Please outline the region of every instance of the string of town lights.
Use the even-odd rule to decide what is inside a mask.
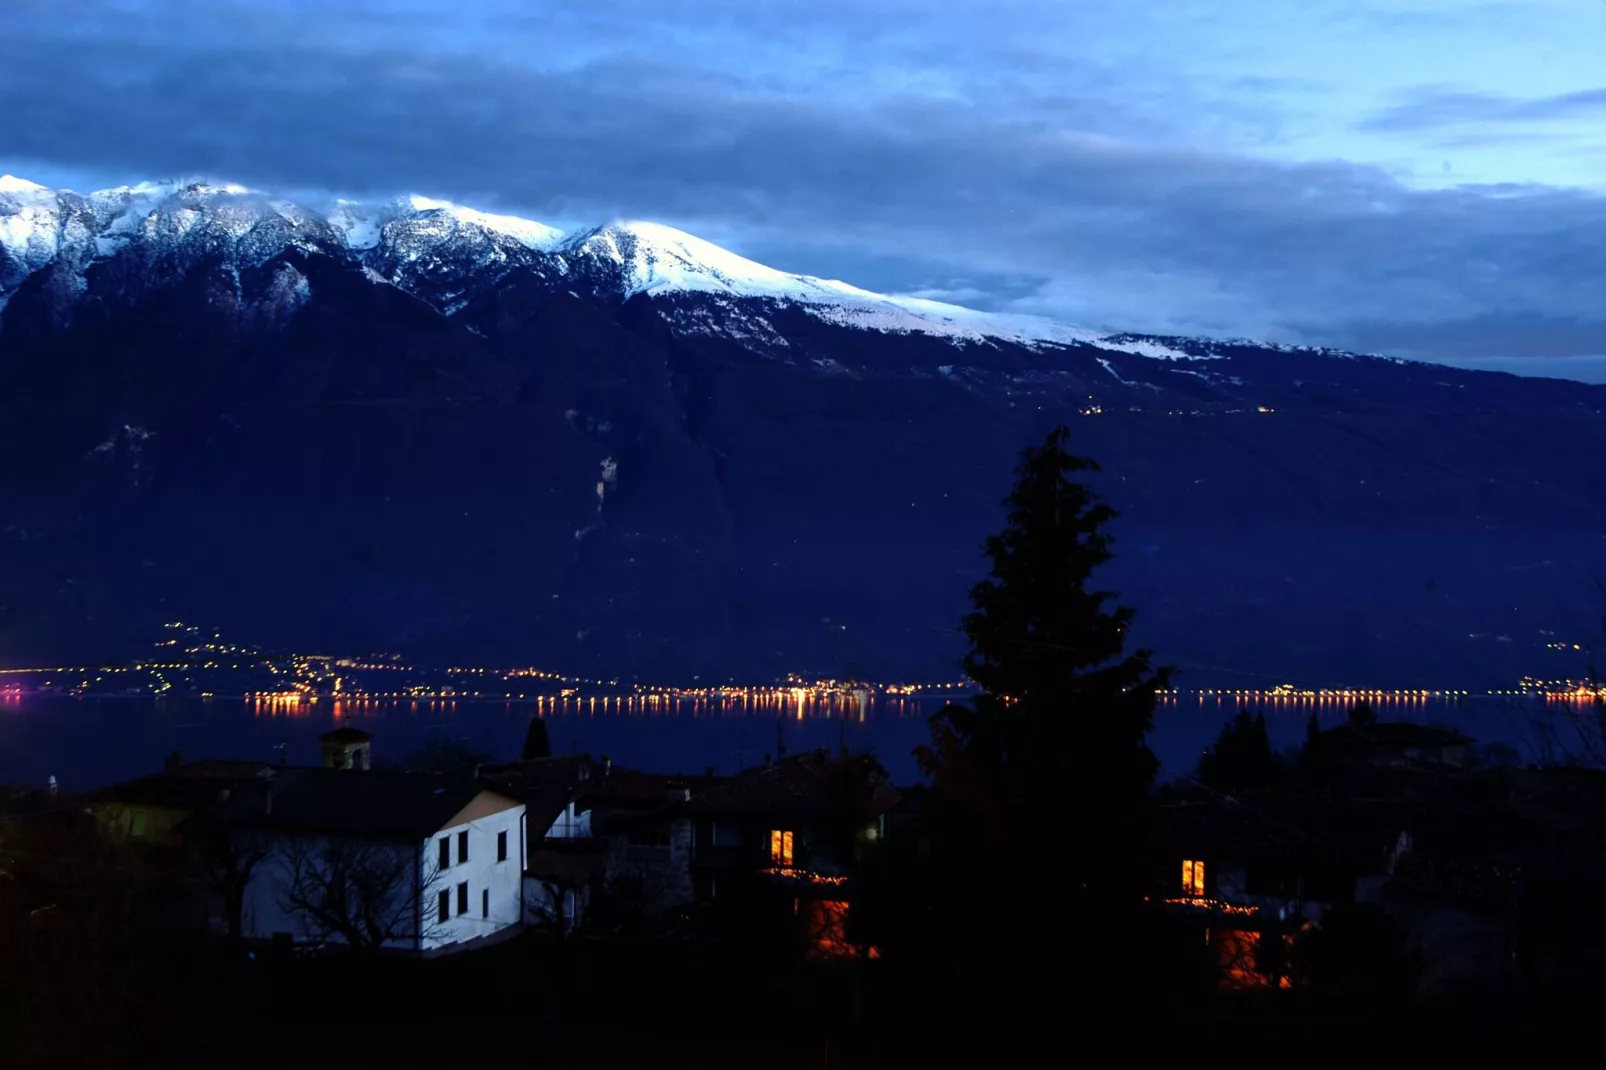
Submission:
[[[354,658],[317,654],[274,654],[225,642],[215,630],[209,637],[193,626],[173,621],[164,627],[175,634],[155,644],[163,656],[116,665],[0,668],[0,698],[15,700],[29,690],[98,697],[113,695],[165,696],[175,691],[176,676],[200,699],[235,698],[276,707],[313,706],[326,698],[342,705],[403,701],[456,702],[526,701],[558,709],[572,706],[617,711],[651,710],[688,702],[753,708],[792,707],[801,719],[808,711],[833,714],[842,706],[871,700],[960,697],[977,690],[968,679],[912,682],[879,682],[789,675],[779,682],[755,685],[727,684],[684,686],[574,676],[537,667],[452,666],[437,670],[406,664],[397,653]],[[1543,698],[1561,701],[1606,700],[1606,686],[1596,680],[1529,678],[1512,688],[1487,690],[1301,687],[1285,682],[1273,686],[1163,690],[1157,695],[1164,705],[1183,700],[1323,704],[1355,703],[1408,704],[1473,698]],[[273,684],[247,687],[232,694],[197,686],[194,678],[204,673],[265,672]],[[404,681],[396,678],[410,673],[437,678],[430,682]],[[359,678],[371,673],[396,681],[394,686]],[[1551,644],[1557,649],[1579,649],[1578,644]],[[40,680],[32,689],[22,686],[31,677]],[[141,681],[128,687],[130,675]]]

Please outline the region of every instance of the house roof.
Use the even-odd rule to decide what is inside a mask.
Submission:
[[[645,772],[594,759],[587,754],[567,754],[484,767],[481,776],[501,790],[517,793],[531,803],[532,822],[537,808],[558,807],[552,813],[553,819],[571,797],[583,809],[614,809],[637,810],[658,808],[670,799],[672,788],[685,787],[695,795],[725,781],[718,777],[693,777]]]
[[[1152,829],[1153,843],[1168,855],[1248,862],[1266,858],[1368,868],[1381,867],[1399,835],[1410,823],[1410,813],[1394,802],[1360,801],[1324,796],[1267,795],[1259,797],[1166,805],[1156,809]]]
[[[270,777],[276,767],[261,761],[205,760],[182,765],[177,768],[112,785],[90,793],[84,799],[92,805],[112,803],[186,810],[198,810],[213,805],[242,788]]]
[[[230,825],[288,832],[301,831],[390,839],[419,840],[447,826],[468,804],[485,792],[502,795],[468,777],[386,770],[360,771],[299,767],[278,770],[262,791],[237,794],[219,816]]]
[[[890,811],[902,797],[864,758],[833,759],[821,750],[751,769],[694,796],[682,807],[693,814],[713,816],[783,818],[822,820],[837,819],[855,811],[867,818]]]

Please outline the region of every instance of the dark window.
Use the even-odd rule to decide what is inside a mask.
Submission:
[[[449,920],[450,916],[450,893],[446,891],[440,891],[438,898],[438,921],[443,923]]]
[[[468,829],[458,833],[458,863],[461,864],[468,861],[469,854],[468,850],[469,838]]]
[[[467,913],[469,909],[469,885],[465,882],[457,885],[457,911],[459,915]]]
[[[482,889],[482,918],[488,918],[489,914],[489,894],[488,889]]]
[[[439,868],[443,870],[450,867],[451,863],[450,854],[450,836],[439,839]]]
[[[499,831],[497,837],[497,862],[501,862],[506,861],[508,856],[507,849],[507,831]]]
[[[739,847],[742,843],[742,830],[740,826],[729,822],[714,822],[711,831],[711,842],[713,846]]]

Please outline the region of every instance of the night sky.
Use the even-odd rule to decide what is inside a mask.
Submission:
[[[782,268],[987,308],[1037,312],[1095,326],[1319,343],[1496,367],[1526,357],[1525,367],[1606,379],[1606,87],[1606,1],[1274,0],[1236,6],[1213,0],[991,0],[540,2],[528,0],[352,0],[336,15],[311,0],[7,0],[0,15],[0,170],[79,190],[185,174],[224,179],[292,195],[309,191],[368,197],[414,192],[572,227],[624,216],[669,222]]]

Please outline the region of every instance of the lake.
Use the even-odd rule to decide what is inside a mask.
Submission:
[[[375,762],[400,763],[433,736],[457,739],[499,761],[518,757],[531,716],[547,718],[552,748],[608,755],[622,765],[660,772],[701,773],[708,765],[723,775],[760,762],[783,745],[788,751],[841,746],[876,754],[899,783],[918,775],[910,751],[929,737],[925,720],[944,700],[872,695],[768,700],[574,698],[523,702],[443,700],[292,703],[227,699],[78,698],[32,694],[0,698],[0,782],[39,784],[53,774],[65,790],[85,790],[158,770],[169,752],[180,749],[186,758],[276,758],[280,744],[291,765],[318,762],[318,735],[339,724],[373,732]],[[1275,749],[1302,742],[1311,711],[1325,727],[1345,719],[1348,703],[1299,697],[1240,701],[1228,697],[1183,695],[1166,700],[1156,713],[1152,744],[1167,778],[1189,770],[1226,720],[1241,707],[1265,711]],[[1542,700],[1474,699],[1386,699],[1372,703],[1382,719],[1448,725],[1484,741],[1511,743],[1527,758],[1535,757],[1534,716],[1546,707]]]

